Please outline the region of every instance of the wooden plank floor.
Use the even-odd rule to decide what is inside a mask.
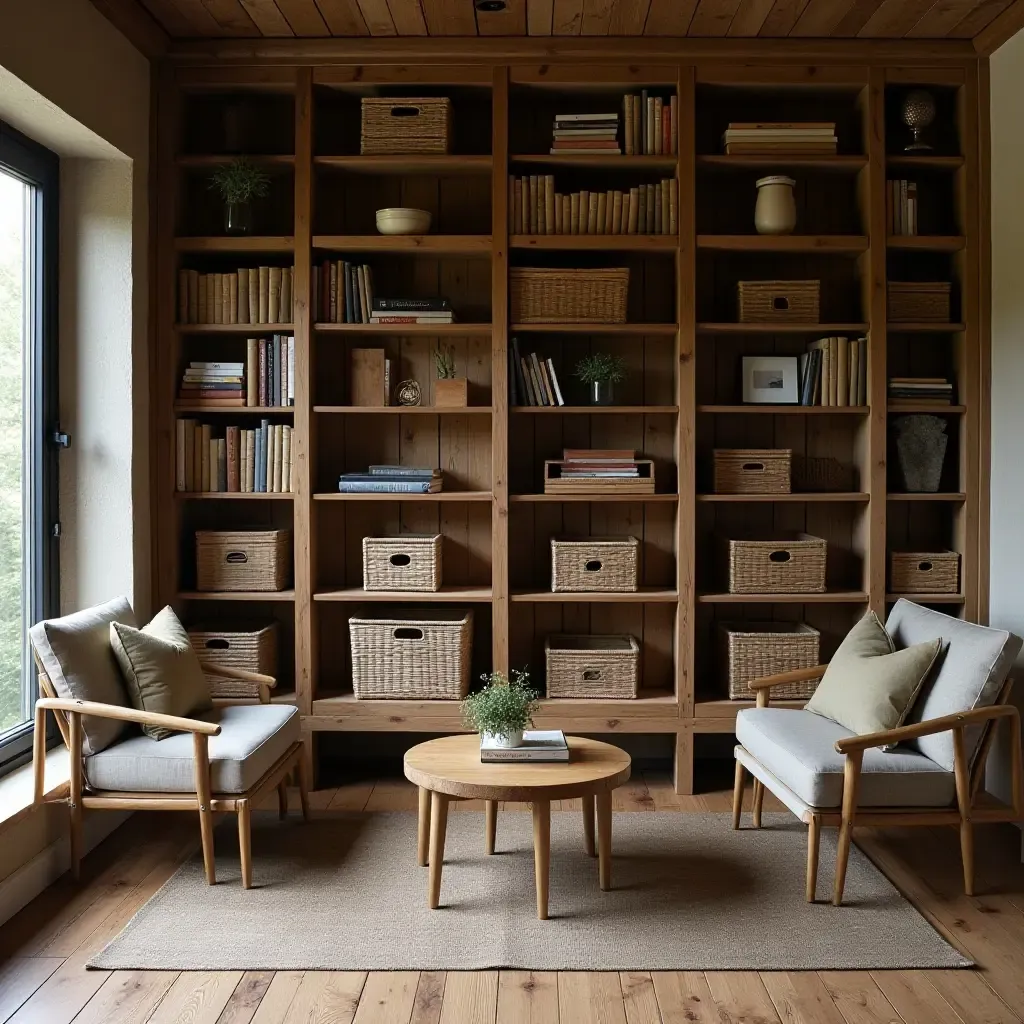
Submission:
[[[857,842],[935,925],[976,960],[981,968],[967,971],[554,973],[502,972],[116,972],[84,970],[89,956],[113,937],[198,845],[198,827],[189,815],[137,815],[87,858],[79,886],[61,879],[0,930],[0,1022],[19,1024],[461,1024],[753,1024],[1020,1024],[1024,1019],[1024,870],[1019,861],[1020,834],[1009,825],[978,828],[979,898],[962,896],[957,837],[953,829],[858,830]],[[725,811],[731,795],[723,789],[692,797],[676,797],[666,776],[643,773],[614,794],[617,810]],[[317,791],[312,802],[316,809],[414,810],[416,792],[403,780],[384,779]],[[456,814],[472,808],[473,804],[456,804]],[[822,914],[843,914],[824,904]]]

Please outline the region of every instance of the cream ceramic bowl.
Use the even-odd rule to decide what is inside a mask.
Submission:
[[[409,235],[426,233],[430,228],[432,216],[430,212],[412,208],[384,208],[376,211],[376,225],[379,232],[385,235]]]

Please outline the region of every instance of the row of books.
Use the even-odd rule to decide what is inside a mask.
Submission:
[[[724,152],[729,155],[834,155],[837,150],[837,139],[834,122],[730,122],[723,136]]]
[[[293,319],[293,267],[259,266],[222,273],[201,273],[192,269],[180,269],[178,284],[178,319],[181,324],[272,324],[291,323]]]
[[[356,264],[341,260],[328,260],[315,269],[313,276],[313,306],[316,321],[324,323],[369,323],[373,300],[373,279],[371,267],[364,264]]]
[[[561,479],[603,479],[639,477],[636,450],[595,449],[583,449],[565,448],[563,452],[560,475]]]
[[[258,493],[289,493],[292,489],[292,429],[290,425],[272,424],[264,418],[258,428],[245,428],[233,425],[225,427],[223,436],[214,436],[212,426],[192,419],[178,419],[176,423],[176,488],[180,492]]]
[[[953,404],[953,384],[945,378],[907,377],[891,377],[888,384],[888,401],[912,406],[916,405]]]
[[[552,135],[551,154],[567,153],[578,154],[617,155],[622,153],[618,140],[619,120],[618,113],[606,113],[560,114],[555,116]]]
[[[626,155],[675,155],[677,151],[678,127],[678,106],[676,94],[667,99],[649,94],[646,89],[639,94],[627,94],[624,98],[624,146]]]
[[[342,473],[339,479],[339,491],[343,493],[436,493],[441,491],[443,486],[443,474],[441,469],[428,467],[410,467],[395,465],[370,465],[365,473]]]
[[[886,203],[887,235],[918,235],[918,183],[901,179],[891,179],[887,181]]]
[[[565,406],[565,402],[562,393],[553,362],[550,358],[545,359],[532,352],[529,356],[522,356],[519,351],[518,338],[512,337],[510,348],[511,367],[509,376],[512,406]]]
[[[810,343],[808,351],[800,356],[798,362],[798,373],[800,404],[810,406],[863,406],[867,404],[867,338],[851,339],[841,336],[823,338]]]
[[[675,234],[677,230],[677,192],[675,179],[663,179],[657,184],[644,184],[624,190],[589,191],[583,190],[566,195],[555,191],[553,175],[531,175],[511,178],[510,230],[515,234]]]

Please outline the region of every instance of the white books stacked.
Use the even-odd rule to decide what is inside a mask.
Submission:
[[[837,139],[834,122],[730,122],[723,136],[724,152],[729,155],[834,155],[837,150]]]
[[[554,155],[564,153],[583,155],[619,155],[621,151],[618,140],[619,116],[617,112],[612,113],[562,114],[556,115],[553,128],[553,139],[550,153]]]
[[[498,747],[491,738],[481,735],[480,748],[481,763],[529,762],[534,763],[567,763],[569,759],[569,750],[562,730],[526,730],[523,735],[523,742],[521,746],[512,748]]]

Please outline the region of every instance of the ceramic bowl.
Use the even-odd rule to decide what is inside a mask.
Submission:
[[[376,225],[379,232],[386,235],[409,235],[426,233],[430,228],[432,216],[430,212],[412,208],[384,208],[376,211]]]

